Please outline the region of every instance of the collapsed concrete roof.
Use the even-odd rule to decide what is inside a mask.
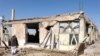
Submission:
[[[76,20],[77,22],[77,18],[79,21],[80,17],[84,17],[82,18],[86,19],[87,23],[91,24],[93,27],[94,25],[84,13],[83,11],[79,11],[81,12],[77,12],[66,14],[61,14],[53,16],[43,17],[37,17],[31,18],[21,19],[17,20],[16,18],[16,20],[12,20],[4,21],[3,23],[4,25],[8,25],[20,23],[38,23],[44,21],[54,21],[52,20],[59,21],[69,21]]]

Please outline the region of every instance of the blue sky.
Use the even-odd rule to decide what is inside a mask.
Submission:
[[[11,9],[14,8],[15,8],[16,13],[16,17],[17,19],[24,18],[38,17],[43,16],[51,16],[53,15],[67,13],[72,12],[79,11],[79,1],[81,0],[0,0],[0,16],[5,15],[3,16],[7,19],[11,18]],[[83,2],[83,6],[84,4],[83,9],[86,14],[87,16],[88,14],[88,16],[100,29],[100,21],[99,23],[100,19],[99,20],[100,16],[100,0],[82,0]]]

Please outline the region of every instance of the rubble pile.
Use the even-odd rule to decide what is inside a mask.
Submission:
[[[73,53],[68,51],[68,52],[55,51],[49,50],[40,49],[40,50],[35,49],[31,48],[23,48],[25,49],[21,49],[17,52],[16,56],[76,56],[74,55],[73,54]],[[11,55],[10,50],[7,50],[1,55],[0,56],[11,56],[12,54]]]

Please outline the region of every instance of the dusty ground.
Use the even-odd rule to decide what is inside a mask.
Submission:
[[[39,49],[39,50],[31,48],[27,48],[19,50],[17,54],[14,56],[74,56],[72,52],[67,52],[55,51],[47,50]],[[6,50],[1,52],[0,50],[0,56],[12,56],[12,53],[11,55],[10,50]]]
[[[96,41],[93,45],[90,45],[90,46],[86,48],[84,52],[85,56],[100,56],[100,41]]]
[[[5,48],[0,47],[0,56],[2,56],[4,54],[5,50]]]

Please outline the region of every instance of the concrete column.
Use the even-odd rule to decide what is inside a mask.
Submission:
[[[59,23],[56,23],[53,28],[53,32],[55,36],[55,37],[56,49],[59,49]]]
[[[19,47],[21,47],[25,44],[26,36],[26,25],[24,24],[13,24],[12,27],[12,35],[15,35],[17,38],[18,39]]]
[[[51,43],[51,50],[55,49],[54,48],[55,36],[53,32],[52,31]],[[52,30],[53,30],[53,29],[52,28]]]
[[[3,46],[4,46],[4,45],[1,40],[3,40],[4,35],[3,34],[3,29],[2,20],[5,18],[2,16],[0,16],[0,23],[1,21],[0,26],[0,45]]]
[[[94,42],[95,40],[95,28],[93,26],[91,37],[91,42]]]
[[[86,22],[84,18],[80,18],[80,29],[79,38],[79,42],[80,44],[83,40],[86,34]]]
[[[1,24],[0,31],[0,45],[3,46],[3,44],[1,40],[3,40],[3,26]]]
[[[96,40],[98,40],[98,35],[99,37],[98,31],[96,31]]]

